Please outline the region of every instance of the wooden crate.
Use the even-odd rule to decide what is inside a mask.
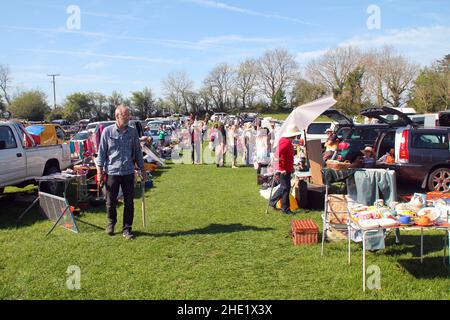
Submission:
[[[295,245],[307,244],[311,244],[318,243],[318,227],[312,219],[293,219],[291,222],[291,228],[292,238]]]

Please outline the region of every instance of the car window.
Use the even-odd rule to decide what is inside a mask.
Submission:
[[[325,134],[326,130],[331,127],[331,123],[312,123],[308,126],[307,133],[310,134]]]
[[[423,116],[418,117],[410,116],[411,120],[417,124],[424,125],[425,119],[425,117]]]
[[[395,147],[395,132],[388,132],[383,138],[383,139],[380,144],[378,152],[379,157],[380,156],[382,156],[388,152],[389,152],[390,149]]]
[[[6,127],[0,127],[0,141],[4,141],[5,143],[5,149],[12,149],[17,147],[17,146],[12,130],[8,127],[4,126]]]
[[[88,133],[86,132],[80,132],[78,133],[74,136],[72,140],[84,140],[88,138]]]
[[[349,138],[353,140],[368,140],[372,141],[376,140],[380,130],[379,129],[371,128],[357,128],[352,131],[350,138],[349,136]]]
[[[412,136],[412,142],[411,146],[414,148],[429,149],[443,149],[448,150],[449,146],[448,133],[414,133]]]
[[[337,138],[343,140],[341,139],[346,139],[347,137],[351,132],[351,128],[347,127],[342,127],[344,128],[340,128],[336,134]]]
[[[89,124],[86,126],[86,130],[90,130],[95,129],[95,126],[96,128],[97,124]]]
[[[64,140],[65,138],[65,137],[64,133],[60,127],[55,127],[57,138],[58,136],[58,139]]]

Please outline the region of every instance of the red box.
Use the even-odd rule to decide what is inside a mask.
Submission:
[[[291,227],[292,237],[294,245],[307,244],[311,244],[318,243],[318,227],[312,219],[293,219],[291,222]]]

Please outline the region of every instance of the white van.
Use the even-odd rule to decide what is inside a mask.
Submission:
[[[413,122],[418,124],[424,127],[434,127],[439,126],[439,115],[436,113],[431,113],[429,114],[422,114],[408,115],[408,116]]]

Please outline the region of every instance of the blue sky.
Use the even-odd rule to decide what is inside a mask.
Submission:
[[[259,58],[266,50],[283,47],[287,49],[294,55],[301,66],[330,48],[350,43],[365,48],[391,45],[415,62],[423,66],[450,53],[450,1],[378,0],[361,1],[343,0],[328,1],[324,0],[305,1],[299,0],[251,0],[247,1],[225,0],[134,0],[128,1],[110,0],[70,1],[42,0],[38,1],[24,0],[2,1],[2,18],[0,24],[1,43],[0,48],[0,64],[9,64],[12,74],[14,87],[23,90],[39,88],[48,94],[50,103],[53,98],[53,89],[48,74],[62,74],[57,79],[57,100],[60,104],[66,95],[78,91],[94,91],[109,95],[114,89],[128,97],[130,91],[139,90],[146,86],[151,88],[157,96],[161,96],[161,81],[172,71],[186,71],[198,88],[206,75],[217,64],[223,62],[237,64],[248,58]],[[380,10],[381,24],[379,29],[369,29],[366,23],[370,16],[366,9],[375,4]],[[80,29],[68,29],[67,21],[73,21],[71,13],[66,11],[70,5],[76,5],[80,10]]]

